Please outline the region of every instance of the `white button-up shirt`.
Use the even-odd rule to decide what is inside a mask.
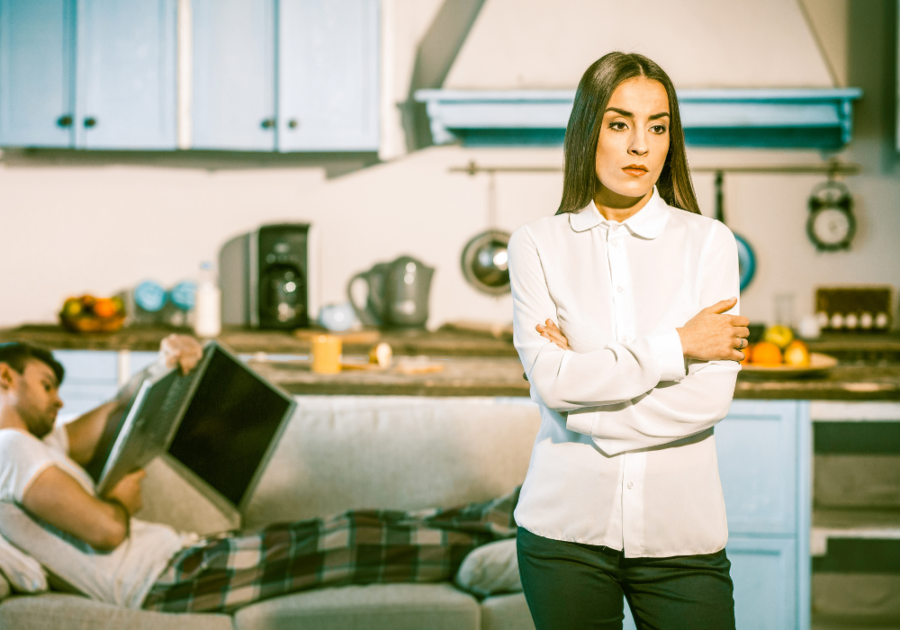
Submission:
[[[713,426],[728,413],[740,365],[733,361],[698,361],[684,358],[677,330],[702,309],[739,294],[737,247],[732,232],[721,222],[666,205],[655,189],[647,204],[623,223],[605,220],[593,203],[579,212],[543,218],[515,231],[508,246],[514,313],[514,342],[531,386],[531,397],[539,404],[542,421],[515,514],[518,524],[539,536],[624,550],[626,557],[658,557],[712,553],[724,548],[727,538],[725,508],[718,472]],[[564,351],[534,330],[549,318],[558,324],[570,347]],[[739,314],[737,304],[728,313]]]

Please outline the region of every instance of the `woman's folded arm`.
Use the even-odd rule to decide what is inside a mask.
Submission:
[[[599,448],[609,456],[632,450],[664,445],[707,430],[725,417],[731,405],[739,364],[733,361],[714,361],[707,363],[697,363],[691,366],[688,376],[679,382],[660,386],[633,400],[619,404],[569,412],[567,419],[567,429],[591,436]]]
[[[509,244],[510,273],[514,310],[514,343],[534,392],[547,407],[561,412],[631,400],[651,390],[661,381],[677,380],[685,376],[684,361],[679,337],[675,328],[646,335],[628,343],[615,342],[600,350],[586,353],[577,353],[562,349],[540,335],[534,327],[549,318],[557,322],[556,306],[549,291],[539,253],[526,227],[514,232]]]

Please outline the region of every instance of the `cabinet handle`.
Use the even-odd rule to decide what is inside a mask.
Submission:
[[[264,119],[261,124],[262,128],[266,129],[270,129],[274,127],[275,125],[275,120],[273,119]]]
[[[73,120],[71,115],[63,115],[57,119],[57,125],[64,128],[72,126]]]
[[[89,117],[84,119],[84,125],[86,128],[90,128],[94,127],[97,123],[96,119],[92,117]]]
[[[296,129],[299,125],[298,121],[295,119],[290,119],[288,123],[288,127],[291,129]]]

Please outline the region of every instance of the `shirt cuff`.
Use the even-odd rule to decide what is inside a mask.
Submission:
[[[686,375],[683,351],[677,330],[675,328],[647,335],[647,339],[650,346],[657,359],[660,370],[660,381],[675,381],[682,380]]]
[[[569,412],[566,416],[566,430],[584,435],[591,436],[592,434],[593,423],[596,417],[596,412],[590,411],[582,411],[578,412]]]

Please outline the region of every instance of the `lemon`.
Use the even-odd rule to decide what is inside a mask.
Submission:
[[[784,352],[784,363],[791,366],[798,367],[808,367],[810,364],[810,354],[807,345],[799,340],[793,340],[787,347]]]
[[[774,325],[766,329],[763,338],[766,341],[775,345],[780,349],[784,349],[790,344],[793,339],[793,333],[789,327],[781,325]]]

